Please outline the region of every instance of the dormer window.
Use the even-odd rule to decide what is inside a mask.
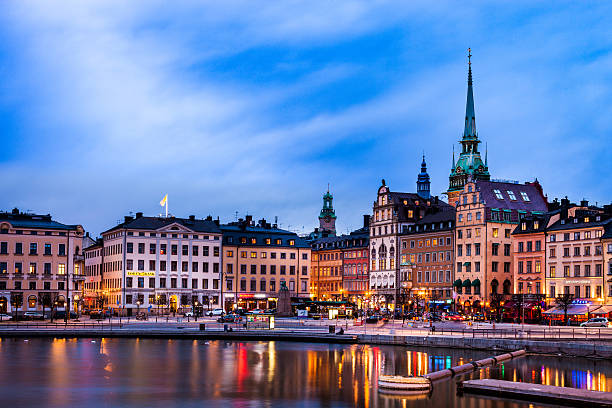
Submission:
[[[508,195],[512,201],[516,201],[516,197],[513,191],[509,190],[506,191]]]
[[[600,221],[601,219],[601,217],[600,216],[596,216],[596,221]]]
[[[526,192],[520,192],[521,196],[523,200],[523,201],[528,202],[530,201],[530,199]]]
[[[578,223],[578,219],[576,218],[574,218],[573,221],[574,224],[577,224]]]
[[[561,220],[561,224],[564,225],[566,222],[566,220]]]
[[[240,237],[240,243],[242,244],[246,244],[247,242],[247,238],[245,237]]]
[[[417,205],[419,205],[419,200],[415,200],[415,205],[419,206]]]
[[[539,229],[539,221],[534,221],[533,227],[535,231],[536,230]]]
[[[498,200],[503,200],[504,198],[500,190],[496,189],[493,190],[493,191],[495,195]]]
[[[527,226],[526,222],[522,222],[521,225],[521,230],[523,231],[527,230]]]
[[[588,223],[590,221],[589,217],[585,217],[584,220],[585,223]]]
[[[256,244],[257,242],[256,238],[251,238],[251,244]]]

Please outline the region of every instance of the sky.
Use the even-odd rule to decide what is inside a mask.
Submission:
[[[0,3],[0,210],[20,209],[51,215],[63,223],[80,224],[94,235],[114,226],[132,211],[156,216],[163,211],[158,202],[168,193],[169,211],[176,216],[217,217],[224,223],[251,213],[254,219],[278,217],[280,226],[301,233],[314,229],[328,183],[333,194],[339,233],[360,228],[363,214],[369,214],[383,177],[392,191],[414,192],[423,151],[432,183],[432,194],[440,195],[447,189],[453,145],[457,151],[463,127],[467,81],[467,47],[471,47],[477,130],[487,152],[492,178],[525,181],[539,180],[549,198],[561,197],[601,204],[612,202],[612,2],[543,2],[521,1],[480,2],[428,1],[226,1],[221,2],[13,1]]]

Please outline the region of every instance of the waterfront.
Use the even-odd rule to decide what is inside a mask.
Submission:
[[[471,360],[490,356],[491,352],[478,352],[466,350],[434,349],[423,350],[389,346],[343,345],[279,342],[240,342],[189,340],[135,339],[99,339],[3,339],[0,343],[0,388],[5,406],[87,406],[91,407],[190,406],[230,406],[237,407],[280,406],[337,407],[360,406],[366,407],[443,406],[477,407],[522,407],[530,404],[468,396],[457,397],[454,381],[437,383],[430,398],[407,400],[378,393],[375,386],[378,373],[408,375],[419,375]],[[612,363],[608,361],[540,356],[531,356],[481,371],[482,378],[495,378],[605,391],[612,390]]]

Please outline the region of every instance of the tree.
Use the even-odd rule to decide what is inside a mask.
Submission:
[[[38,302],[42,305],[43,313],[43,319],[45,316],[45,308],[48,307],[51,309],[52,305],[52,298],[50,293],[39,293],[38,300]]]
[[[23,293],[12,293],[11,296],[10,301],[14,311],[14,316],[18,315],[17,314],[17,310],[22,307],[23,303]]]
[[[491,309],[495,309],[496,321],[500,321],[500,317],[501,313],[503,298],[504,300],[504,295],[500,293],[494,292],[490,295],[491,300],[490,301],[490,307]]]
[[[568,310],[574,299],[574,295],[567,293],[563,293],[565,294],[558,295],[555,299],[555,303],[558,307],[564,311],[564,324],[567,325],[568,319]]]

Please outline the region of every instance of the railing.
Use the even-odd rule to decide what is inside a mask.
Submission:
[[[91,322],[87,323],[81,322],[64,322],[58,319],[58,322],[33,322],[29,321],[17,322],[0,322],[0,330],[5,329],[14,329],[12,330],[27,329],[84,329],[88,328],[90,329],[111,330],[124,327],[124,324],[117,322]]]

